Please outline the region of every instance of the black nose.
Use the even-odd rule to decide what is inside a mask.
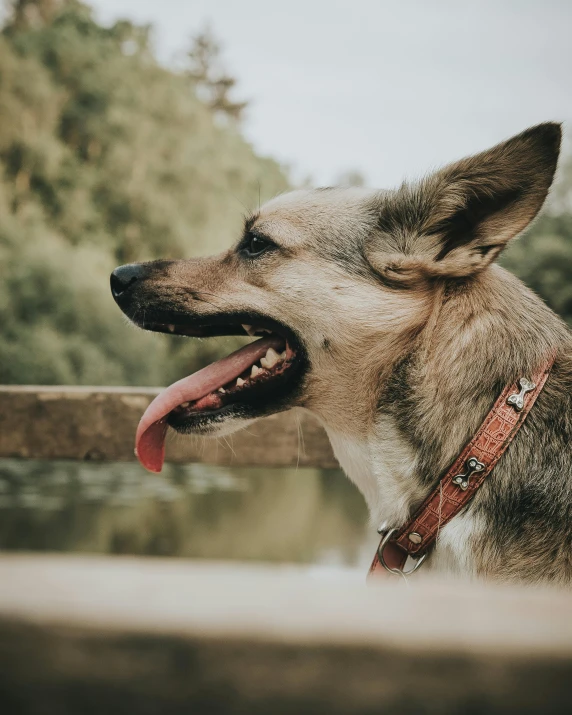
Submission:
[[[114,270],[110,277],[110,284],[112,295],[116,299],[122,296],[128,291],[140,280],[145,277],[146,271],[144,264],[129,264],[118,267]]]

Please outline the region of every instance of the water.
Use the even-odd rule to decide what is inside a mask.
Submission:
[[[166,465],[161,475],[150,475],[137,464],[27,461],[2,459],[0,463],[0,550],[124,554],[326,565],[333,567],[367,566],[373,552],[375,536],[367,525],[367,512],[361,496],[340,471],[308,469],[234,469],[194,464],[186,466]]]

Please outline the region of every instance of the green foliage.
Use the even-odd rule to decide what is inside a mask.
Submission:
[[[199,100],[187,73],[170,71],[157,65],[149,46],[149,29],[121,21],[109,29],[96,24],[87,5],[75,0],[19,0],[0,37],[0,267],[0,383],[162,384],[196,368],[222,347],[148,334],[129,328],[110,296],[107,275],[117,264],[160,257],[183,257],[221,251],[239,232],[246,208],[256,208],[260,192],[265,198],[288,188],[284,172],[274,161],[257,156],[235,126],[218,121],[215,110]]]
[[[529,231],[511,245],[502,258],[501,263],[513,272],[546,301],[551,308],[558,313],[572,326],[572,160],[568,158],[563,164],[546,210],[534,224]]]

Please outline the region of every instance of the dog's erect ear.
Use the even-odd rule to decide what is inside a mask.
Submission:
[[[386,196],[380,209],[379,228],[385,240],[370,241],[366,247],[366,257],[376,271],[395,281],[407,283],[423,276],[464,277],[482,270],[494,260],[510,240],[524,230],[541,208],[554,177],[561,142],[561,126],[555,123],[545,123],[529,129],[489,150],[447,166],[414,185],[405,184],[394,193]]]

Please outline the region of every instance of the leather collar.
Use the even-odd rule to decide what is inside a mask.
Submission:
[[[368,577],[392,574],[407,575],[412,573],[422,564],[436,541],[440,530],[464,508],[491,472],[519,430],[543,388],[555,359],[552,354],[530,379],[524,377],[505,387],[472,440],[468,443],[433,490],[405,525],[382,531],[382,538],[369,571]],[[411,557],[410,565],[405,569],[407,558]]]

